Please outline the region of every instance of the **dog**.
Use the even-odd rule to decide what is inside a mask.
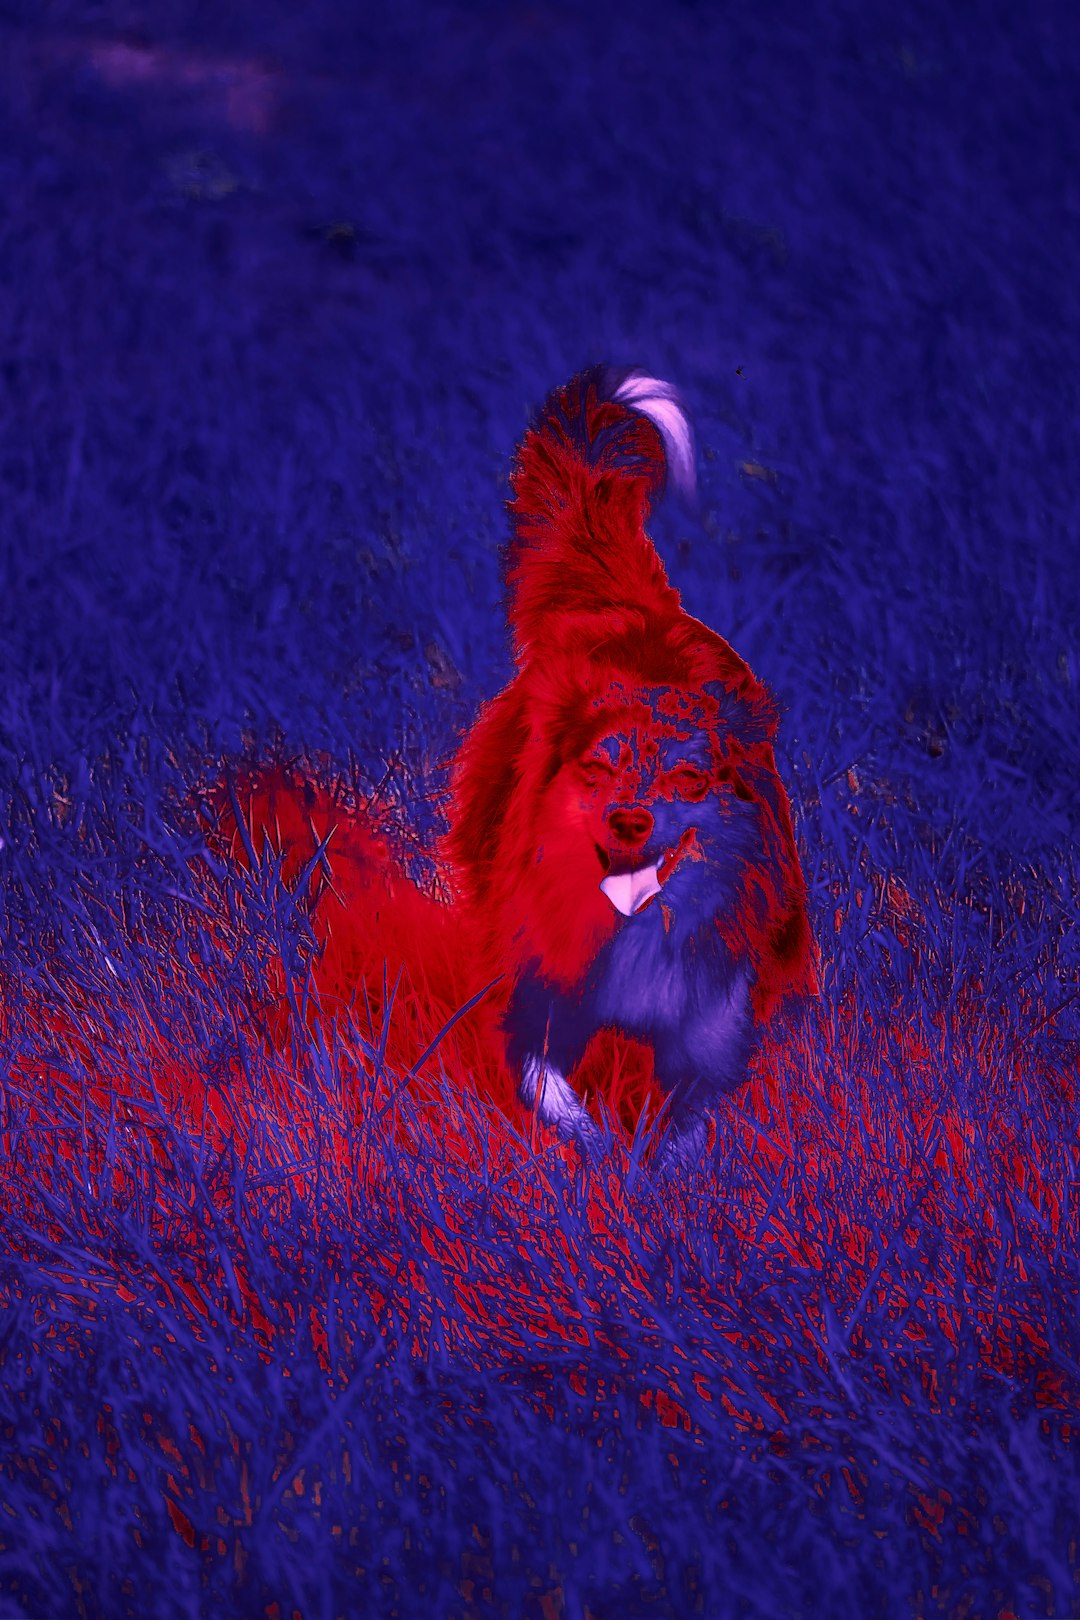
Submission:
[[[501,1026],[522,1101],[545,1123],[589,1146],[600,1135],[572,1079],[592,1034],[610,1027],[652,1048],[658,1084],[671,1101],[665,1156],[676,1163],[701,1157],[716,1101],[742,1083],[758,1033],[783,1001],[816,991],[815,958],[789,804],[773,756],[779,712],[772,696],[725,640],[683,610],[644,525],[666,481],[690,493],[694,476],[693,442],[686,414],[673,387],[644,373],[593,368],[552,393],[519,447],[513,473],[506,579],[517,674],[476,719],[451,767],[450,830],[444,844],[458,896],[508,986]]]

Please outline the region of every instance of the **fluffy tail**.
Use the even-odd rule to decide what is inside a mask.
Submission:
[[[687,496],[694,488],[693,440],[687,418],[673,386],[640,372],[597,367],[580,374],[550,396],[521,444],[512,477],[514,531],[508,554],[509,616],[518,664],[527,662],[532,648],[551,636],[555,615],[587,623],[603,612],[609,625],[653,609],[678,609],[678,600],[644,527],[653,500],[668,481]]]

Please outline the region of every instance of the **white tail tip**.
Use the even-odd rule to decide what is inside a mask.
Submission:
[[[631,406],[653,422],[663,438],[670,481],[685,498],[692,496],[696,486],[693,439],[689,422],[676,390],[668,383],[640,372],[632,372],[614,393],[614,400]]]

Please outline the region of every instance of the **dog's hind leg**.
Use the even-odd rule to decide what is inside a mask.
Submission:
[[[542,1056],[530,1056],[523,1061],[518,1091],[521,1100],[545,1124],[555,1128],[564,1136],[576,1138],[583,1146],[598,1148],[602,1141],[602,1135],[581,1099],[563,1074]]]

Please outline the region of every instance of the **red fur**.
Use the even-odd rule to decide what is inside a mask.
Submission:
[[[216,842],[238,866],[281,861],[281,878],[307,913],[315,943],[308,1021],[331,1027],[352,1018],[363,1037],[378,1040],[388,997],[392,996],[385,1058],[391,1067],[406,1074],[461,1009],[494,977],[474,940],[467,910],[434,900],[409,880],[367,808],[357,807],[339,785],[328,786],[297,767],[264,768],[216,795]],[[506,990],[501,982],[439,1042],[439,1056],[451,1072],[468,1076],[509,1113],[514,1111],[513,1083],[503,1063],[497,1028]],[[279,981],[266,985],[265,1017],[273,1040],[287,1042],[290,1018]]]

